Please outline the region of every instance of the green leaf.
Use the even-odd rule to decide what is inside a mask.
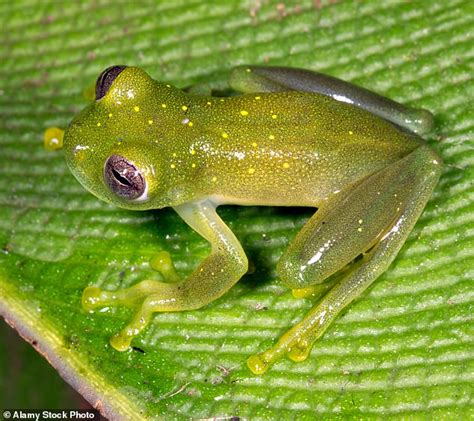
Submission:
[[[473,416],[473,234],[474,226],[473,183],[474,73],[473,43],[474,3],[470,1],[401,2],[397,1],[332,2],[322,1],[281,2],[233,1],[114,2],[109,0],[89,2],[34,2],[26,1],[0,3],[0,312],[83,396],[110,418],[138,419],[155,418],[171,419],[235,416],[259,419],[369,418],[373,417],[466,419]],[[401,102],[430,109],[436,115],[436,132],[428,139],[447,164],[435,193],[393,266],[331,326],[305,363],[281,361],[262,377],[253,376],[244,365],[247,356],[268,346],[311,307],[310,300],[296,300],[274,276],[274,265],[287,244],[311,213],[300,209],[225,207],[219,213],[238,235],[256,269],[221,299],[199,311],[156,315],[152,326],[134,344],[146,352],[115,352],[108,344],[109,337],[124,325],[132,313],[122,308],[88,315],[80,308],[81,291],[92,283],[114,290],[155,274],[148,262],[158,250],[169,250],[182,274],[189,273],[210,248],[171,211],[131,212],[107,206],[82,189],[67,170],[61,152],[49,153],[42,148],[42,133],[47,126],[65,126],[86,103],[82,93],[106,66],[123,63],[141,66],[155,77],[184,87],[198,81],[223,80],[229,67],[245,63],[295,66],[319,70],[373,89]]]

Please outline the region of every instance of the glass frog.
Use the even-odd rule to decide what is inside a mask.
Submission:
[[[215,210],[222,204],[315,207],[316,211],[282,255],[277,265],[277,274],[297,297],[309,296],[324,287],[326,292],[302,320],[286,332],[272,348],[248,358],[247,365],[256,374],[262,374],[284,354],[294,361],[305,361],[313,345],[342,310],[388,268],[420,215],[439,178],[442,166],[441,158],[419,137],[431,130],[433,119],[429,111],[407,107],[362,88],[323,74],[296,68],[246,66],[234,68],[228,77],[228,87],[240,95],[225,97],[212,96],[212,84],[204,84],[186,91],[154,80],[144,71],[136,67],[114,66],[105,70],[96,81],[96,99],[73,119],[64,133],[65,156],[70,169],[83,186],[99,198],[123,208],[141,210],[172,207],[185,222],[212,245],[210,255],[185,279],[177,279],[176,273],[169,269],[171,282],[144,280],[129,288],[116,291],[104,291],[92,285],[83,292],[83,305],[88,310],[111,305],[126,305],[136,309],[133,320],[109,341],[119,351],[128,350],[132,340],[149,324],[153,313],[196,310],[219,298],[247,272],[248,262],[241,244]]]

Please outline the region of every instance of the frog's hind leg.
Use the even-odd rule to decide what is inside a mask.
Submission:
[[[338,270],[358,255],[363,254],[344,276],[301,321],[284,334],[272,348],[260,354],[250,357],[247,364],[254,373],[261,374],[286,353],[293,361],[301,361],[307,358],[315,340],[321,336],[343,308],[356,298],[379,276],[386,270],[395,257],[422,211],[439,177],[441,168],[439,157],[428,146],[422,145],[407,156],[364,180],[343,198],[333,210],[321,208],[300,232],[279,263],[278,274],[292,288],[306,288],[312,281],[317,283]],[[379,232],[372,241],[363,231]],[[321,238],[318,234],[325,233],[331,236]],[[316,217],[321,210],[322,217]]]
[[[328,75],[304,69],[283,67],[249,66],[241,66],[233,69],[228,82],[234,90],[245,93],[264,92],[278,92],[292,90],[322,94],[338,101],[349,103],[364,109],[402,127],[419,134],[428,133],[433,127],[433,115],[427,110],[408,107],[361,87]]]

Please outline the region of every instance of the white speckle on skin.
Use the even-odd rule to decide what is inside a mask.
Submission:
[[[87,146],[77,145],[74,149],[74,154],[78,153],[79,151],[86,150],[90,149],[89,146]]]
[[[246,156],[247,155],[243,152],[234,152],[232,155],[239,160],[243,160]]]

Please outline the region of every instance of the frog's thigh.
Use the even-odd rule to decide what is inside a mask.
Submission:
[[[143,281],[135,286],[126,290],[111,292],[105,292],[95,289],[95,295],[94,307],[108,305],[113,305],[118,303],[131,305],[141,298],[142,304],[131,322],[118,334],[111,341],[112,346],[120,351],[129,348],[132,339],[149,323],[152,313],[157,312],[190,310],[200,308],[221,296],[239,280],[247,270],[247,259],[240,244],[230,229],[225,225],[216,212],[215,205],[209,202],[202,202],[183,205],[174,208],[178,214],[196,231],[210,242],[212,246],[212,252],[188,278],[182,281],[173,283],[165,283],[154,281]]]
[[[249,357],[248,366],[256,375],[265,372],[269,366],[287,352],[290,358],[296,361],[304,360],[308,355],[315,340],[320,337],[344,307],[357,297],[379,276],[383,273],[394,259],[428,200],[439,177],[441,167],[439,158],[432,150],[425,146],[421,146],[409,155],[364,182],[363,189],[359,188],[360,198],[365,204],[365,209],[356,203],[356,198],[345,202],[346,210],[338,213],[344,220],[343,225],[350,221],[349,214],[356,211],[364,223],[353,226],[341,226],[340,233],[344,234],[345,240],[335,242],[346,261],[349,256],[344,245],[345,241],[369,228],[364,222],[369,220],[371,224],[378,224],[374,217],[381,212],[377,208],[384,207],[387,213],[392,213],[392,209],[396,209],[397,213],[390,223],[384,227],[370,251],[364,255],[332,290],[307,314],[303,320],[282,336],[274,347],[260,354]],[[334,269],[336,264],[328,262]],[[314,224],[314,229],[317,229],[318,224]],[[362,231],[357,231],[360,226]]]
[[[399,215],[404,203],[404,198],[408,191],[404,186],[412,180],[404,178],[407,174],[405,167],[413,166],[411,154],[410,155],[372,175],[352,187],[332,196],[329,200],[321,205],[319,209],[301,230],[282,256],[277,266],[277,274],[289,288],[298,290],[322,283],[329,277],[343,268],[378,242],[387,229]]]
[[[261,92],[276,92],[292,90],[322,94],[339,101],[349,103],[364,109],[387,120],[417,133],[422,134],[430,131],[433,125],[433,116],[429,111],[406,106],[361,87],[328,75],[304,69],[286,67],[240,66],[233,69],[229,78],[229,85],[237,91],[246,93]]]

